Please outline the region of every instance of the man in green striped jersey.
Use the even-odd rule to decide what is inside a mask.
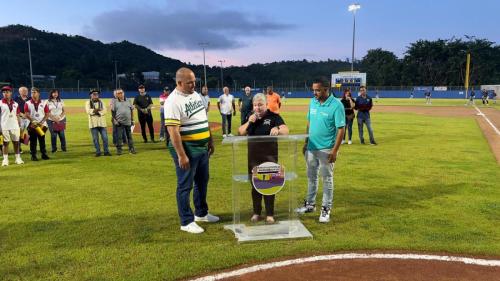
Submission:
[[[169,149],[176,167],[177,183],[177,190],[176,194],[178,210],[181,223],[181,230],[191,233],[201,233],[205,231],[195,222],[217,222],[219,218],[208,213],[208,205],[206,201],[209,176],[209,156],[215,152],[206,112],[202,99],[195,91],[195,75],[190,69],[183,67],[176,72],[176,87],[164,104],[165,122],[170,136]],[[195,210],[194,215],[190,205],[190,194],[194,183],[194,202]]]

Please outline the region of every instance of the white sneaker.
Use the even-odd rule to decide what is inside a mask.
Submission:
[[[17,158],[15,161],[15,164],[21,165],[19,164],[24,164],[24,162],[21,158]]]
[[[161,142],[165,141],[165,138],[161,137],[159,139],[160,143]]]
[[[195,234],[199,234],[204,232],[204,229],[197,225],[196,222],[193,222],[185,226],[181,226],[180,229],[189,233]]]
[[[321,210],[321,213],[319,218],[319,222],[322,223],[328,223],[330,220],[330,215],[331,211],[330,208],[323,206]]]
[[[231,137],[235,136],[233,134],[228,134],[227,136]]]
[[[341,144],[345,144],[345,140],[342,140]]]
[[[208,222],[212,223],[217,222],[221,219],[220,218],[216,216],[209,213],[207,215],[203,217],[199,217],[195,216],[195,222]]]
[[[228,136],[225,134],[223,134],[223,138],[226,138]]]
[[[304,201],[304,205],[295,209],[295,212],[299,214],[302,214],[314,212],[316,209],[315,204],[310,203],[305,200]]]
[[[2,166],[8,166],[9,165],[9,161],[8,158],[4,158],[6,159],[3,159],[2,164]]]
[[[348,145],[351,145],[352,143],[352,141],[350,139],[348,142]]]

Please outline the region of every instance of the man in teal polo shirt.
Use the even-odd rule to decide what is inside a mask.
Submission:
[[[318,174],[319,172],[323,180],[323,195],[321,213],[319,218],[319,222],[326,223],[330,221],[330,214],[333,203],[333,196],[334,186],[333,171],[340,145],[344,135],[345,128],[345,113],[344,108],[341,102],[328,92],[329,82],[320,80],[314,80],[312,87],[315,97],[311,100],[307,117],[307,132],[309,136],[306,140],[303,150],[306,159],[308,182],[308,193],[303,207],[298,208],[296,211],[301,214],[315,211],[315,204],[318,187]]]

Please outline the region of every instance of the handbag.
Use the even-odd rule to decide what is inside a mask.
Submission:
[[[53,129],[53,131],[57,132],[64,131],[66,129],[66,125],[65,122],[57,122],[59,123],[54,122],[52,125]]]

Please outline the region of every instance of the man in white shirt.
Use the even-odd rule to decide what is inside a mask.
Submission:
[[[12,90],[10,86],[4,86],[1,90],[4,98],[0,102],[0,120],[1,132],[3,136],[3,157],[2,166],[9,166],[8,153],[8,144],[12,141],[14,147],[15,155],[15,164],[24,164],[20,156],[19,146],[20,128],[19,123],[21,122],[20,117],[20,110],[19,106],[12,98]]]
[[[236,115],[234,96],[229,93],[229,88],[224,86],[223,91],[223,95],[220,96],[217,103],[218,108],[222,118],[223,137],[229,136],[233,136],[231,133],[231,123],[232,115]]]

